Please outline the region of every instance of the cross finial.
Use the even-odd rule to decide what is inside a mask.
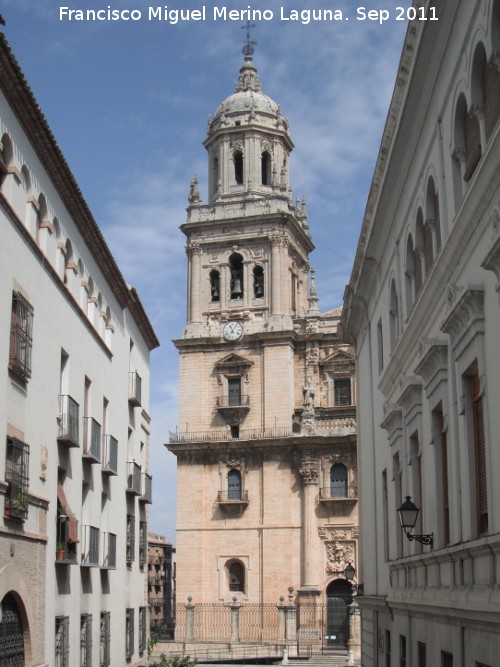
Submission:
[[[242,50],[243,56],[251,58],[255,50],[254,47],[257,43],[255,40],[250,40],[250,32],[251,28],[256,28],[255,24],[251,24],[249,19],[246,26],[242,26],[242,29],[246,29],[246,38],[245,45]]]

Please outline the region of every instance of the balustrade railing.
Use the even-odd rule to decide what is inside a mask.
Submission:
[[[230,429],[220,429],[204,431],[169,432],[169,444],[176,444],[202,442],[218,442],[231,441],[236,439],[243,440],[251,440],[277,438],[296,437],[291,428],[285,427],[272,427],[268,428],[240,429],[238,437],[234,437]]]

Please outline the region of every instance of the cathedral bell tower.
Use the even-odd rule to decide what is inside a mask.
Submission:
[[[307,311],[307,289],[308,255],[314,247],[309,237],[305,201],[292,203],[289,176],[289,162],[293,144],[289,134],[288,123],[276,102],[264,94],[252,56],[253,48],[249,42],[244,50],[244,62],[240,70],[235,92],[220,104],[212,120],[209,116],[208,135],[204,143],[208,153],[208,203],[202,203],[196,176],[191,183],[187,221],[180,229],[186,234],[189,272],[188,305],[188,320],[184,334],[185,338],[222,337],[231,329],[232,335],[237,331],[248,333],[289,330],[293,328],[293,319]],[[236,321],[237,325],[226,327],[229,321]]]
[[[308,257],[314,247],[309,235],[305,200],[293,202],[290,184],[290,158],[293,147],[288,123],[278,104],[263,92],[248,39],[235,91],[220,104],[210,121],[204,145],[208,154],[208,202],[202,201],[196,176],[191,183],[186,221],[180,226],[187,239],[187,320],[182,337],[174,342],[179,352],[179,429],[170,435],[169,449],[177,456],[177,599],[183,603],[190,595],[195,603],[246,604],[276,603],[292,587],[303,602],[318,603],[327,586],[350,560],[355,563],[353,501],[345,496],[341,556],[331,546],[332,515],[342,506],[330,499],[319,501],[319,487],[332,485],[339,475],[346,483],[355,481],[355,438],[352,378],[354,360],[349,350],[343,350],[336,331],[340,310],[320,315],[313,272]],[[340,377],[347,397],[342,406],[334,409],[334,396],[340,396]],[[339,353],[343,371],[336,375]],[[320,639],[325,632],[315,627],[314,634]]]

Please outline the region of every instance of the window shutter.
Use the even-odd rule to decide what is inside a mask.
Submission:
[[[474,447],[477,501],[478,525],[479,534],[483,534],[488,532],[487,482],[486,477],[486,458],[485,441],[484,422],[483,399],[480,390],[480,382],[479,375],[475,374],[472,379],[473,414],[474,424]]]

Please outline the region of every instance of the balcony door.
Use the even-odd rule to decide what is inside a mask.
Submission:
[[[228,404],[230,407],[239,406],[241,405],[241,378],[228,378]]]

